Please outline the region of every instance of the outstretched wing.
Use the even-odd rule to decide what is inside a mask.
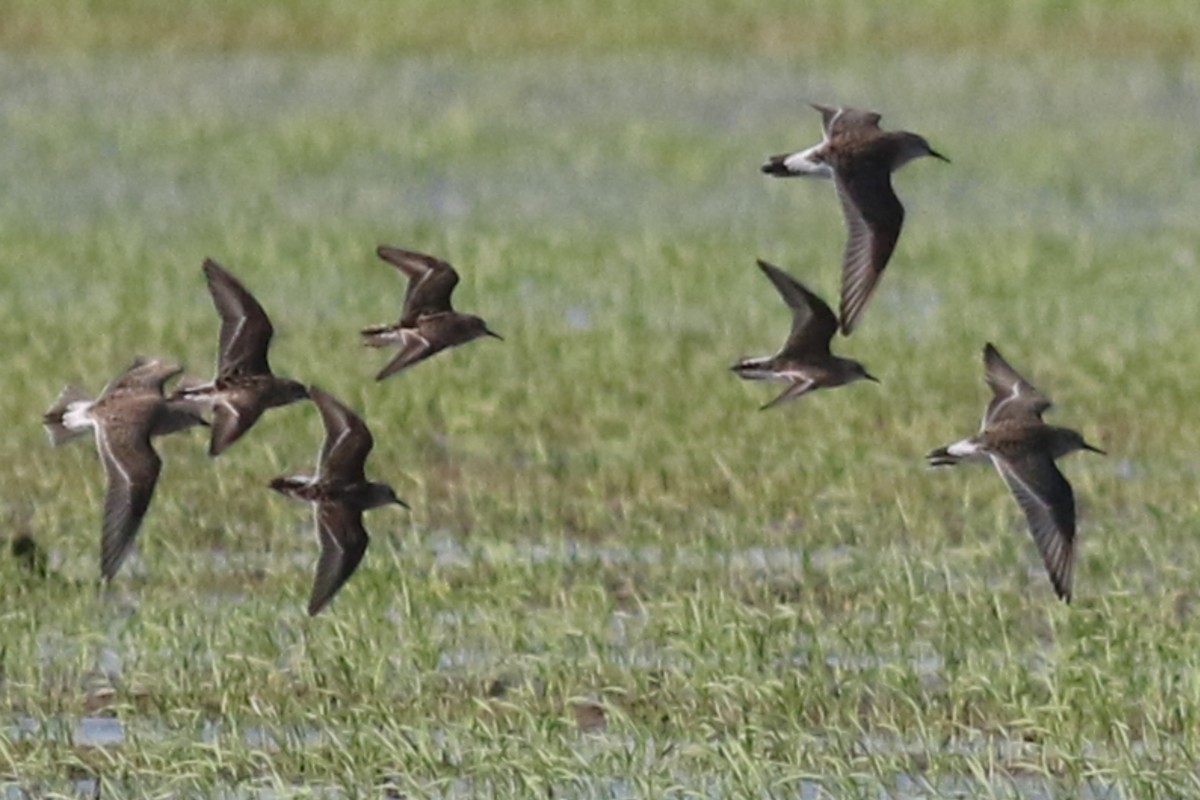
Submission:
[[[1006,482],[1024,513],[1057,595],[1068,603],[1071,598],[1074,560],[1075,506],[1072,488],[1058,469],[1049,454],[1032,453],[1011,461],[993,457],[993,463]]]
[[[362,419],[330,394],[316,387],[310,387],[310,396],[320,410],[326,434],[318,462],[318,473],[321,478],[335,478],[339,481],[352,482],[365,482],[364,464],[373,446],[373,438]]]
[[[459,280],[458,274],[449,263],[422,253],[382,245],[377,248],[377,255],[403,272],[409,279],[400,325],[414,326],[418,317],[424,314],[452,311],[451,295]]]
[[[829,343],[837,328],[837,320],[829,306],[818,296],[778,267],[760,259],[757,263],[772,282],[793,313],[792,327],[781,354],[793,357],[802,357],[808,355],[830,355]]]
[[[161,460],[150,444],[149,433],[145,426],[126,428],[116,425],[96,427],[96,439],[107,477],[108,485],[105,499],[101,546],[101,573],[106,580],[112,579],[131,550],[137,532],[148,509],[161,468]]]
[[[111,381],[101,393],[101,398],[105,398],[119,391],[153,392],[161,395],[166,381],[183,371],[182,365],[166,359],[138,356],[127,369]]]
[[[401,346],[398,354],[377,374],[376,379],[381,381],[431,356],[436,352],[429,340],[416,329],[412,328],[401,328],[400,333]]]
[[[355,572],[362,559],[370,539],[362,523],[362,512],[350,509],[338,502],[317,503],[315,514],[318,538],[321,550],[316,569],[313,588],[307,612],[313,616],[320,612]]]
[[[234,373],[269,374],[268,349],[274,331],[269,319],[261,306],[236,278],[212,259],[206,259],[203,266],[212,298],[222,322],[219,338],[218,377]]]
[[[852,332],[872,295],[895,248],[904,219],[904,208],[892,188],[889,169],[885,165],[876,163],[851,172],[838,171],[835,175],[835,184],[842,207],[848,234],[843,256],[843,276],[840,314],[842,334],[848,335]]]
[[[1011,367],[991,343],[987,343],[983,352],[986,382],[992,390],[993,396],[988,405],[982,423],[984,429],[1000,421],[1017,420],[1041,420],[1042,414],[1052,406],[1051,401]]]

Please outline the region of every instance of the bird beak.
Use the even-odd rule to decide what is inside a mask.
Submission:
[[[1107,455],[1106,451],[1103,450],[1085,442],[1083,444],[1083,449],[1099,454],[1103,455]]]
[[[864,372],[864,378],[870,381],[877,383],[877,384],[882,382],[879,379],[869,373]]]
[[[946,163],[951,163],[949,159],[943,155],[936,151],[930,148],[928,155],[936,158]]]
[[[411,506],[401,498],[397,497],[395,500],[395,504],[399,505],[406,509],[411,510]]]
[[[485,334],[491,337],[495,338],[499,340],[504,341],[503,337],[491,330],[485,328]]]

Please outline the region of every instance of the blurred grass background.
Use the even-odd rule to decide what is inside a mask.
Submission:
[[[690,3],[575,0],[554,4],[553,13],[536,0],[447,0],[365,1],[349,4],[328,0],[274,0],[251,4],[227,0],[196,0],[165,6],[152,0],[64,0],[50,4],[29,0],[8,0],[0,27],[0,42],[6,48],[57,52],[104,51],[128,48],[177,51],[274,50],[326,51],[370,57],[394,52],[471,52],[495,58],[533,50],[578,53],[685,51],[708,54],[854,59],[894,51],[983,52],[1009,57],[1057,52],[1109,57],[1142,54],[1189,59],[1197,50],[1196,6],[1184,0],[1170,0],[1137,6],[1115,0],[1008,0],[984,6],[953,0],[901,5],[880,0],[860,0],[850,4],[824,0],[798,4],[775,0],[699,0]]]

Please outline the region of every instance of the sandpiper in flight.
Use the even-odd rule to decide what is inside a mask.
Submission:
[[[904,218],[904,209],[891,186],[891,173],[915,158],[930,156],[949,162],[946,157],[933,150],[923,137],[910,132],[881,130],[879,126],[880,114],[843,107],[837,108],[812,104],[823,117],[823,137],[821,142],[803,151],[771,157],[761,168],[764,173],[778,177],[804,177],[833,178],[849,234],[843,256],[843,277],[840,312],[842,334],[850,335],[870,299],[896,245]]]
[[[77,389],[68,386],[43,419],[53,444],[61,444],[89,428],[93,428],[98,451],[103,461],[108,483],[104,507],[101,550],[101,573],[106,580],[112,579],[132,548],[136,534],[150,503],[162,464],[151,443],[151,438],[196,425],[206,424],[191,403],[168,401],[163,394],[164,382],[183,371],[178,365],[162,359],[139,359],[105,388],[97,400],[90,400]]]
[[[278,477],[269,484],[271,488],[283,494],[314,504],[317,533],[321,550],[308,609],[310,616],[319,613],[357,569],[370,540],[361,520],[364,510],[391,504],[409,507],[388,484],[367,481],[364,472],[365,461],[373,446],[373,439],[363,420],[329,394],[314,386],[310,391],[312,399],[320,410],[326,434],[318,459],[316,476],[295,475]]]
[[[837,329],[837,320],[827,304],[784,271],[760,259],[757,264],[764,271],[793,312],[793,321],[789,336],[782,349],[774,356],[743,359],[730,368],[744,379],[781,381],[791,384],[785,391],[761,409],[766,409],[821,388],[831,388],[862,379],[879,382],[858,361],[831,355],[830,342]]]
[[[1077,450],[1105,452],[1087,443],[1077,431],[1048,425],[1042,421],[1042,415],[1051,405],[1051,401],[1013,369],[989,342],[983,351],[986,379],[994,394],[984,414],[980,434],[931,451],[927,457],[931,466],[951,465],[971,461],[991,461],[1005,481],[1021,507],[1058,596],[1069,603],[1071,598],[1076,524],[1074,495],[1071,486],[1056,467],[1054,460]]]
[[[460,345],[483,336],[503,338],[489,329],[483,319],[473,315],[456,312],[451,305],[451,295],[459,280],[458,274],[449,263],[425,254],[387,246],[378,246],[377,255],[403,272],[409,280],[400,320],[396,324],[367,327],[361,331],[364,344],[375,347],[400,346],[400,352],[375,377],[382,380],[432,356],[443,349]]]
[[[204,403],[212,407],[213,419],[209,455],[217,456],[240,438],[268,408],[283,406],[309,397],[306,386],[296,381],[275,376],[269,367],[268,350],[274,330],[263,308],[238,280],[213,260],[207,258],[203,266],[210,292],[221,319],[217,373],[213,382],[181,385],[173,397]]]

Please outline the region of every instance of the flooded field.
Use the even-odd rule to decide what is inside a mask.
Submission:
[[[0,535],[30,535],[47,554],[44,577],[3,554],[0,575],[0,800],[50,797],[529,797],[1072,798],[1199,797],[1200,641],[1195,622],[1200,574],[1195,289],[1200,230],[1200,63],[1170,47],[1010,55],[991,48],[906,49],[821,61],[763,48],[356,51],[324,48],[9,50],[0,55],[0,287],[5,472]],[[272,366],[335,393],[366,419],[377,439],[368,469],[413,506],[369,513],[370,546],[360,570],[318,618],[303,613],[317,553],[311,513],[266,488],[273,475],[311,466],[323,429],[310,403],[272,411],[229,453],[210,460],[203,431],[157,440],[165,466],[135,554],[108,587],[96,581],[104,476],[91,441],[50,448],[39,419],[66,382],[96,391],[137,354],[176,357],[201,376],[211,372],[218,325],[199,265],[217,258],[250,286],[276,322]],[[883,112],[885,126],[921,131],[952,163],[918,162],[894,178],[908,211],[901,243],[859,332],[834,344],[881,377],[760,413],[771,391],[728,372],[736,358],[777,348],[789,316],[753,264],[766,257],[833,299],[844,232],[831,186],[760,176],[764,157],[817,141],[820,119],[807,100],[860,104]],[[923,454],[974,429],[987,398],[978,353],[991,340],[1057,402],[1047,419],[1082,431],[1110,455],[1061,461],[1078,499],[1081,544],[1073,605],[1057,602],[1017,507],[992,469],[927,471]],[[382,242],[440,254],[461,271],[456,303],[482,314],[505,339],[456,349],[381,384],[372,380],[384,357],[357,344],[360,327],[397,318],[405,287],[373,251]]]

